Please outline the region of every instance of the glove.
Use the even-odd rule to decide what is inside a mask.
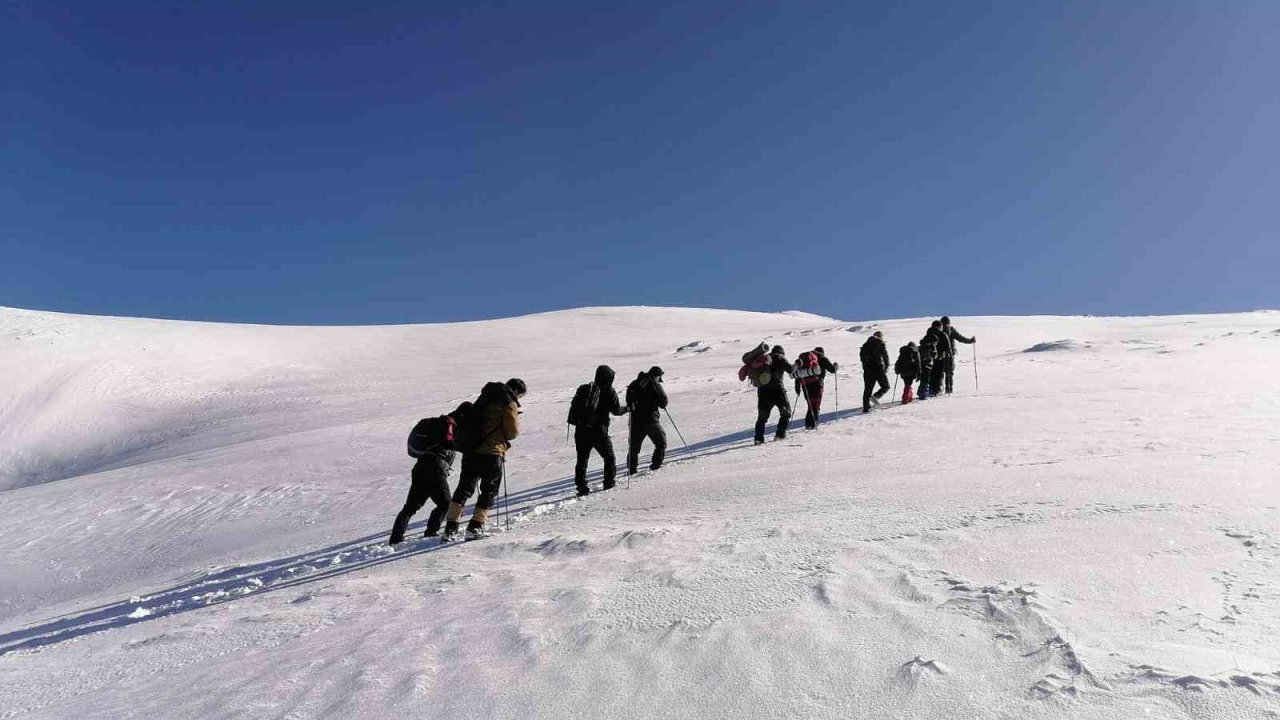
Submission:
[[[839,363],[837,362],[835,363],[833,363],[834,372],[839,370]]]

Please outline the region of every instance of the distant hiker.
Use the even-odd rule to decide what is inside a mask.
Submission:
[[[466,531],[467,540],[483,537],[488,514],[497,499],[504,473],[505,454],[519,433],[520,398],[527,393],[527,385],[518,378],[512,378],[505,383],[491,382],[485,385],[470,411],[458,425],[455,443],[463,453],[459,482],[452,497],[441,542],[449,542],[456,539],[460,519],[465,505],[478,486],[479,493],[472,516]]]
[[[826,358],[824,348],[816,347],[811,351],[803,352],[798,356],[793,373],[795,378],[795,390],[798,398],[803,397],[808,405],[804,421],[807,429],[815,428],[820,415],[826,372],[835,373],[839,366]]]
[[[613,386],[615,373],[609,366],[602,365],[597,368],[594,381],[583,385],[578,388],[570,404],[568,423],[575,426],[574,438],[577,455],[574,478],[578,496],[585,496],[591,493],[586,481],[587,467],[592,449],[599,453],[604,462],[603,490],[613,489],[616,481],[616,460],[609,431],[611,416],[627,414],[627,410],[621,403]]]
[[[660,411],[668,406],[668,399],[662,384],[664,372],[660,367],[654,366],[646,373],[642,373],[627,387],[625,395],[626,404],[631,413],[627,460],[628,473],[633,474],[637,472],[641,447],[646,438],[652,441],[654,448],[649,470],[658,470],[663,464],[667,442],[660,418]]]
[[[775,440],[785,439],[792,411],[784,383],[784,378],[792,375],[793,367],[786,357],[784,349],[779,345],[775,345],[765,358],[760,368],[749,377],[757,388],[758,417],[756,422],[754,436],[756,445],[765,443],[764,432],[772,411],[776,407],[780,413],[775,435]],[[752,363],[758,363],[761,359],[755,358]]]
[[[900,348],[899,355],[894,366],[895,373],[901,377],[904,384],[904,390],[901,400],[902,404],[910,404],[913,400],[913,384],[921,372],[921,358],[915,342],[913,341]]]
[[[953,376],[955,367],[956,343],[972,344],[976,342],[976,336],[966,337],[961,334],[951,325],[951,319],[947,316],[943,316],[940,321],[943,334],[948,340],[949,353],[944,365],[945,381],[945,392],[950,395],[953,390]]]
[[[925,338],[931,338],[935,349],[936,362],[932,366],[928,381],[930,397],[936,397],[942,393],[945,370],[951,358],[951,342],[943,332],[941,320],[933,320]]]
[[[428,517],[424,537],[436,537],[450,502],[450,491],[447,477],[451,473],[455,454],[455,432],[457,423],[468,414],[473,406],[472,402],[463,402],[452,412],[446,415],[421,420],[414,428],[408,439],[408,454],[418,459],[411,472],[411,487],[402,509],[397,516],[388,543],[393,546],[402,542],[409,522],[430,498],[434,505]]]
[[[887,375],[890,365],[890,361],[881,331],[875,331],[860,348],[860,358],[864,379],[863,412],[869,414],[871,403],[879,404],[879,399],[889,392],[890,386]],[[877,384],[881,387],[875,390]]]

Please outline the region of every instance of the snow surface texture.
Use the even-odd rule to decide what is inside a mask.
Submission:
[[[891,350],[922,335],[924,320],[847,323],[805,314],[626,308],[580,310],[483,323],[363,328],[287,328],[86,317],[0,309],[0,690],[0,718],[242,718],[885,717],[1280,718],[1280,420],[1280,313],[1147,318],[957,318],[958,329],[979,335],[981,392],[975,392],[971,349],[961,345],[956,396],[854,415],[861,391],[856,349],[875,328],[884,331]],[[383,543],[409,483],[404,436],[419,417],[446,411],[490,381],[517,375],[529,382],[521,435],[509,457],[510,530],[484,541],[441,548],[415,534],[393,551]],[[665,367],[672,414],[691,446],[686,452],[670,427],[671,464],[581,501],[572,497],[572,458],[563,421],[572,391],[602,361],[615,367],[621,384],[655,363]],[[735,380],[741,352],[763,339],[796,353],[820,344],[842,365],[839,421],[830,387],[823,426],[753,449],[754,391]],[[626,419],[612,433],[621,457]]]

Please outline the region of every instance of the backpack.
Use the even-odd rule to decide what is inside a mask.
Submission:
[[[456,422],[452,416],[443,416],[421,419],[414,427],[408,437],[407,444],[407,452],[410,457],[420,458],[429,453],[432,449],[439,448],[449,450],[454,448]]]
[[[937,357],[937,344],[936,339],[931,335],[926,335],[921,341],[919,345],[919,350],[922,368],[927,368],[932,366],[933,362]]]
[[[875,350],[875,344],[872,339],[868,339],[860,348],[860,360],[863,365],[875,365],[879,360],[879,354]]]
[[[913,375],[917,373],[918,369],[918,355],[912,348],[905,346],[900,349],[900,352],[894,366],[894,373],[900,375]]]
[[[817,353],[810,351],[806,351],[798,356],[796,363],[795,377],[800,380],[806,385],[812,385],[821,381],[823,373]]]
[[[767,354],[762,354],[743,365],[740,369],[738,375],[740,380],[748,380],[754,388],[764,387],[772,381],[772,357]]]
[[[568,417],[568,423],[577,426],[589,426],[594,425],[600,397],[600,392],[594,383],[587,383],[578,387],[571,402]]]
[[[492,382],[486,384],[479,396],[474,402],[472,408],[455,424],[454,433],[454,445],[455,449],[465,454],[474,452],[484,440],[483,416],[488,405],[503,404],[506,400],[505,387],[503,383]]]

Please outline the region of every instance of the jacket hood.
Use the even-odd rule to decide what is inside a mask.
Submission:
[[[605,387],[611,387],[615,378],[615,373],[608,365],[601,365],[596,369],[595,376],[595,384]]]

